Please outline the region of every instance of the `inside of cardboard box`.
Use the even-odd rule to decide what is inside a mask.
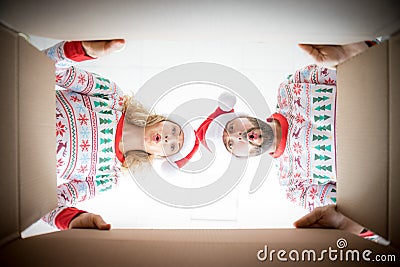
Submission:
[[[275,173],[271,172],[261,190],[255,194],[249,194],[248,189],[251,173],[244,177],[241,184],[220,201],[206,207],[190,210],[171,207],[158,202],[142,192],[141,192],[127,172],[119,189],[87,202],[78,205],[79,208],[92,211],[103,215],[112,224],[114,229],[150,229],[230,229],[253,228],[292,228],[292,222],[306,213],[306,212],[288,203],[278,185],[273,183]],[[120,72],[127,73],[138,73],[141,78],[135,80],[136,85],[129,85],[128,88],[139,88],[140,84],[168,66],[170,61],[174,61],[178,55],[165,50],[171,49],[172,45],[181,51],[182,46],[198,47],[203,45],[195,42],[190,43],[157,41],[144,41],[134,40],[130,45],[128,39],[128,46],[126,50],[118,54],[112,55],[103,61],[101,59],[95,62],[83,64],[83,68],[94,71],[108,77],[114,77],[117,82],[123,84],[132,84],[132,80],[123,78]],[[267,64],[262,65],[256,58],[242,54],[237,61],[247,62],[238,69],[254,78],[253,66],[263,66],[256,70],[265,73],[269,76],[275,75],[279,72],[293,72],[297,67],[311,62],[307,55],[295,56],[299,61],[289,58],[282,49],[280,54],[287,56],[279,59],[281,69],[271,71],[272,67]],[[42,222],[38,222],[22,233],[23,237],[54,231]],[[59,40],[54,40],[32,36],[31,43],[41,49]],[[265,85],[266,81],[256,80],[260,85],[262,93],[270,98],[275,97],[272,88],[276,88],[278,84]],[[186,55],[180,54],[179,59],[183,61],[190,61],[200,56],[192,51]],[[271,43],[262,45],[258,52],[263,51],[267,53],[272,49],[276,52],[276,44]],[[219,55],[209,59],[227,65],[228,57]],[[203,49],[202,53],[209,54],[221,43],[213,43],[207,42],[209,51]],[[247,46],[255,46],[250,43],[224,43],[224,47]],[[161,56],[156,58],[164,64],[154,66],[155,61],[147,56],[156,52]],[[296,48],[295,44],[289,42],[284,48]],[[161,107],[161,111],[168,112],[169,104]],[[150,43],[152,50],[143,51]],[[291,50],[290,55],[302,52]],[[268,100],[269,105],[274,106],[274,101]],[[174,59],[161,57],[168,54]],[[126,58],[134,58],[126,63]],[[131,203],[142,203],[139,206]],[[282,214],[290,214],[290,216],[282,216]],[[260,214],[259,210],[266,211]],[[275,65],[277,61],[271,60]],[[143,53],[140,56],[138,50]],[[287,65],[293,66],[288,69]],[[131,89],[134,93],[136,89]],[[280,199],[277,204],[276,199]],[[266,88],[271,90],[262,90]]]
[[[252,173],[243,178],[241,185],[220,201],[208,206],[191,210],[169,207],[152,199],[140,190],[127,172],[121,184],[121,189],[90,201],[78,205],[79,208],[101,214],[116,228],[171,229],[194,229],[215,228],[219,229],[264,228],[280,228],[285,227],[292,228],[292,222],[303,215],[305,211],[289,203],[285,199],[274,178],[275,174],[272,170],[263,186],[267,191],[260,191],[255,194],[249,194],[248,188]],[[192,61],[202,55],[209,55],[218,47],[222,47],[220,42],[207,42],[207,49],[197,50],[205,44],[199,42],[175,42],[135,40],[130,45],[128,39],[128,46],[126,50],[118,54],[112,55],[103,61],[102,59],[92,63],[85,63],[82,67],[96,72],[108,77],[115,77],[116,83],[127,84],[129,88],[139,88],[147,79],[171,65],[181,62]],[[224,48],[234,49],[238,47],[245,51],[236,58],[231,58],[232,54],[210,57],[209,60],[224,64],[230,64],[257,81],[270,106],[274,106],[276,102],[270,100],[276,96],[273,92],[278,85],[278,77],[274,85],[269,78],[281,73],[290,73],[299,66],[310,63],[310,59],[296,48],[295,44],[289,42],[280,48],[279,59],[272,60],[268,63],[261,63],[260,59],[246,53],[246,47],[258,47],[258,53],[269,53],[277,50],[277,44],[272,42],[261,45],[250,43],[231,43],[223,42]],[[39,221],[21,234],[24,237],[55,231]],[[39,49],[47,48],[50,44],[60,41],[31,35],[30,42]],[[187,54],[171,53],[171,46],[182,52],[182,47],[189,47]],[[138,74],[141,78],[136,78],[133,83],[130,78],[135,75],[123,77],[122,73]],[[268,75],[268,82],[257,77],[257,72]],[[167,112],[170,102],[160,108],[163,113]],[[158,53],[157,62],[150,55],[154,57],[154,53]],[[286,53],[283,49],[289,49],[292,53]],[[135,93],[135,89],[130,89],[129,93]],[[126,63],[126,58],[134,58]],[[139,206],[131,203],[142,203]],[[245,62],[240,66],[239,61]],[[260,214],[259,210],[266,211]],[[148,49],[149,43],[152,50]],[[286,218],[283,214],[289,214]]]
[[[293,228],[292,223],[307,212],[288,201],[276,178],[276,169],[272,167],[264,184],[255,192],[251,194],[249,190],[255,170],[260,163],[260,158],[253,158],[249,162],[246,172],[238,185],[222,199],[212,204],[193,209],[186,209],[168,206],[157,201],[144,193],[126,171],[119,187],[94,199],[77,204],[79,208],[100,214],[115,228],[154,228],[158,229],[171,228],[195,229],[202,228],[238,229],[243,228]],[[205,61],[218,63],[236,69],[250,79],[257,87],[269,105],[269,110],[273,111],[277,100],[277,88],[282,80],[297,69],[311,63],[312,59],[297,47],[296,43],[271,41],[263,43],[230,41],[193,41],[133,40],[127,39],[127,47],[122,51],[91,62],[80,63],[80,67],[116,81],[127,94],[134,94],[148,79],[167,68],[187,62]],[[222,89],[214,86],[204,86],[200,88],[187,86],[184,100],[178,97],[179,93],[173,95],[156,107],[157,112],[168,114],[173,107],[190,98],[204,98],[216,99]],[[25,237],[55,230],[40,220],[21,234]],[[61,41],[37,36],[28,36],[30,43],[41,50]],[[179,186],[191,186],[196,180],[190,181],[190,176],[184,179],[186,184],[182,184],[182,177],[167,182],[175,183]],[[239,98],[236,109],[244,112],[252,112]],[[213,181],[206,181],[207,175],[197,176],[197,181],[203,181],[203,186]]]
[[[274,247],[286,247],[289,241],[295,247],[331,245],[335,248],[338,237],[343,237],[356,247],[371,248],[376,252],[382,251],[387,253],[384,248],[343,232],[338,231],[309,229],[300,231],[274,230],[207,230],[203,228],[227,228],[231,229],[291,227],[291,223],[306,212],[291,205],[284,207],[288,202],[273,184],[273,172],[263,185],[255,194],[248,194],[251,179],[244,177],[238,187],[220,201],[201,209],[184,210],[166,206],[154,200],[141,191],[127,174],[121,190],[113,197],[107,194],[92,201],[84,203],[81,208],[102,214],[116,228],[137,228],[107,232],[83,230],[62,231],[58,233],[20,240],[15,236],[15,240],[8,246],[2,248],[3,255],[20,260],[29,266],[30,260],[38,262],[52,262],[61,258],[64,252],[60,247],[72,251],[84,250],[91,256],[80,259],[79,263],[92,263],[92,258],[97,258],[99,263],[111,262],[123,266],[127,266],[126,257],[130,255],[130,265],[148,263],[155,258],[160,266],[168,256],[168,264],[183,265],[188,258],[180,255],[188,255],[192,263],[205,265],[208,260],[219,260],[222,264],[244,265],[255,260],[255,253],[266,240]],[[298,58],[301,65],[309,63],[309,58],[299,54],[294,42],[283,45],[281,41],[267,43],[227,41],[222,42],[206,41],[202,42],[142,40],[134,37],[125,51],[84,67],[105,75],[121,83],[122,87],[134,92],[151,76],[168,67],[185,61],[203,60],[219,62],[239,69],[261,88],[266,88],[263,92],[267,100],[276,99],[275,92],[277,85],[286,75],[299,67]],[[26,236],[47,232],[48,230],[36,226],[25,232]],[[54,41],[31,36],[33,44],[35,38],[44,42],[35,44],[42,49]],[[146,229],[178,228],[182,230],[167,231]],[[259,57],[260,54],[268,58],[280,57],[266,62]],[[92,249],[93,240],[100,241],[96,250]],[[156,257],[152,254],[155,249],[161,253]],[[115,198],[118,203],[110,203],[109,198]],[[389,181],[395,189],[398,182]],[[285,59],[276,51],[285,51],[290,53],[283,52]],[[372,32],[367,31],[359,35],[366,36]],[[184,230],[180,228],[193,228],[201,230]],[[282,213],[289,214],[287,218],[283,219]],[[114,252],[118,257],[114,258],[109,254]],[[123,81],[122,76],[133,78]],[[391,187],[392,196],[397,191]],[[203,253],[214,256],[205,258]],[[276,200],[280,194],[282,198],[280,202]],[[275,102],[268,102],[272,108]],[[133,53],[127,57],[126,51]],[[18,257],[22,253],[28,257]],[[393,211],[389,216],[395,217]],[[77,259],[70,258],[71,263]],[[138,72],[139,76],[131,75]],[[116,209],[117,204],[122,210]],[[126,58],[133,58],[127,62]],[[115,214],[121,216],[113,218]],[[391,230],[397,234],[396,229]]]

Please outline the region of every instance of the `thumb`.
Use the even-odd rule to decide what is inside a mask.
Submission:
[[[314,48],[313,49],[313,45],[303,44],[298,44],[299,47],[303,50],[309,54],[311,54],[311,52],[312,52]]]
[[[328,50],[330,46],[326,45],[328,46],[321,45],[323,46],[318,45],[300,44],[297,45],[303,50],[310,56],[318,63],[320,63],[326,61],[326,55]]]
[[[115,40],[111,40],[107,42],[106,42],[105,46],[105,50],[109,52],[109,53],[118,52],[125,48],[125,43],[127,42],[123,39],[113,39]]]
[[[96,215],[93,220],[94,225],[100,230],[110,230],[111,228],[111,224],[107,224],[100,215]]]
[[[315,224],[317,223],[320,218],[320,217],[317,211],[315,210],[308,214],[307,214],[293,223],[293,225],[297,228],[302,228],[311,227]]]

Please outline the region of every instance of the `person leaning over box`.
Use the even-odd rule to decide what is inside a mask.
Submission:
[[[224,150],[238,157],[256,156],[267,152],[276,159],[274,164],[278,167],[279,182],[286,190],[286,196],[291,201],[310,211],[317,207],[336,203],[335,132],[336,71],[325,68],[321,68],[315,65],[311,65],[297,71],[283,82],[278,88],[278,105],[274,114],[265,121],[243,114],[234,112],[231,104],[228,109],[219,108],[198,128],[197,133],[200,141],[208,147],[214,147],[219,150]],[[219,102],[224,102],[222,98]]]
[[[198,137],[202,144],[209,148],[226,150],[237,157],[249,157],[267,153],[276,159],[280,185],[286,187],[286,195],[289,200],[307,209],[310,213],[293,223],[296,228],[334,228],[344,230],[382,244],[389,244],[386,240],[358,224],[336,210],[336,190],[335,139],[336,70],[314,65],[310,65],[296,71],[280,84],[278,91],[278,103],[276,112],[265,121],[240,113],[236,113],[233,108],[236,101],[234,96],[224,93],[219,97],[219,106],[200,126],[197,131]],[[342,45],[298,45],[312,56],[319,65],[336,65],[378,43],[378,41]],[[212,147],[207,143],[213,143]]]
[[[79,62],[96,58],[120,49],[125,45],[125,40],[111,40],[109,41],[86,41],[62,42],[44,51],[56,64],[56,84],[60,90],[56,90],[56,130],[57,178],[69,181],[58,186],[58,207],[43,217],[45,222],[60,229],[77,228],[89,228],[110,229],[110,225],[104,222],[101,216],[86,212],[72,207],[78,202],[92,198],[99,193],[112,189],[118,184],[122,165],[133,169],[150,162],[155,157],[170,157],[176,155],[180,156],[182,151],[191,151],[195,142],[195,132],[186,126],[182,128],[178,124],[159,115],[151,114],[139,103],[133,98],[125,96],[117,85],[113,81],[73,66]],[[181,160],[186,160],[191,157],[189,152]],[[176,162],[180,161],[175,157]]]
[[[256,156],[268,152],[275,160],[278,171],[279,184],[286,189],[286,198],[311,212],[314,208],[336,203],[336,152],[335,129],[336,87],[336,70],[314,64],[301,68],[282,82],[278,89],[278,98],[276,112],[265,121],[240,113],[236,113],[233,108],[236,101],[234,96],[224,93],[219,97],[219,106],[200,126],[197,130],[197,135],[202,144],[209,148],[213,146],[215,150],[225,150],[238,157]],[[320,64],[335,65],[367,49],[372,44],[363,42],[346,45],[299,45],[306,51]]]
[[[56,115],[57,121],[56,127],[57,143],[57,174],[59,178],[71,161],[75,163],[75,167],[69,167],[70,175],[63,178],[70,178],[71,181],[58,187],[59,207],[42,218],[50,224],[62,229],[75,228],[94,228],[106,230],[111,228],[100,216],[69,207],[78,201],[82,201],[92,197],[99,191],[104,191],[112,188],[118,181],[120,166],[128,161],[128,153],[122,153],[117,146],[110,146],[101,152],[110,153],[97,162],[101,163],[111,162],[115,165],[98,165],[105,171],[109,171],[114,173],[99,174],[100,176],[89,176],[84,179],[84,172],[90,165],[80,165],[76,163],[89,163],[85,153],[78,160],[67,156],[68,152],[73,155],[75,150],[75,156],[80,152],[89,152],[91,145],[96,144],[95,139],[87,143],[84,138],[81,143],[75,141],[74,148],[61,138],[68,136],[69,140],[77,139],[77,134],[83,137],[97,133],[88,131],[83,125],[88,126],[88,117],[79,111],[86,111],[90,114],[89,104],[105,109],[95,110],[100,114],[115,116],[120,123],[122,112],[127,101],[123,101],[119,88],[112,82],[94,74],[71,67],[78,62],[105,55],[121,48],[124,43],[123,39],[113,41],[85,42],[64,42],[46,50],[46,54],[56,62],[57,69],[56,84],[66,89],[65,91],[57,91],[57,111]],[[361,226],[337,212],[335,206],[332,205],[317,209],[295,222],[295,227],[323,227],[336,228],[355,233],[359,233]],[[249,150],[255,150],[249,154],[255,155],[265,152],[265,148],[270,150],[271,144],[267,145],[256,133],[260,133],[255,128],[261,120],[254,119],[249,121],[252,129],[249,138],[245,141],[249,142]],[[131,164],[135,166],[151,160],[151,153],[144,153],[145,157],[134,157],[127,165]],[[111,127],[99,131],[103,134],[114,134],[118,128],[118,123],[114,122]],[[73,124],[62,123],[62,118],[70,118]],[[75,108],[79,117],[68,116]],[[101,125],[101,118],[103,123],[111,119],[105,116],[98,119]],[[95,92],[96,88],[103,90],[107,90],[108,94]],[[108,143],[105,138],[102,142],[98,135],[97,140],[100,144]],[[83,94],[82,88],[90,92],[94,95]],[[140,104],[132,100],[131,104],[141,108]],[[67,105],[65,109],[60,102],[63,98]],[[74,87],[81,89],[77,92],[71,91]],[[69,111],[68,115],[60,110]],[[106,110],[106,106],[115,108]],[[110,152],[114,148],[116,154]],[[230,146],[226,141],[224,145]],[[233,135],[233,130],[228,131]],[[224,133],[226,138],[227,129]],[[77,132],[79,127],[81,131]],[[97,100],[97,104],[93,101]]]

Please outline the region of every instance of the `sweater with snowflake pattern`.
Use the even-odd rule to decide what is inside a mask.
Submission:
[[[336,90],[336,70],[322,68],[312,64],[297,71],[280,84],[278,92],[278,106],[277,113],[282,114],[287,123],[286,146],[282,154],[277,159],[277,165],[279,176],[279,183],[286,188],[286,195],[289,200],[311,211],[317,207],[336,203],[336,163],[335,124]]]
[[[113,82],[96,74],[74,67],[78,62],[93,59],[86,55],[80,42],[62,42],[44,51],[55,63],[56,69],[56,132],[57,178],[63,179],[68,182],[57,186],[58,207],[43,217],[44,221],[61,229],[66,229],[73,218],[84,211],[73,208],[77,202],[92,198],[97,194],[111,189],[117,185],[121,170],[121,162],[116,158],[115,143],[117,125],[122,115],[123,101],[123,94],[119,87]]]

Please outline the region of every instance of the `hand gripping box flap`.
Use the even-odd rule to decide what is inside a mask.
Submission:
[[[1,79],[2,104],[0,106],[2,117],[2,124],[1,137],[2,143],[1,170],[2,176],[0,180],[1,196],[1,210],[0,245],[19,237],[20,232],[39,219],[57,205],[56,193],[55,148],[55,104],[54,81],[54,65],[49,59],[16,33],[0,24],[0,31],[2,46],[0,50],[2,62]]]

